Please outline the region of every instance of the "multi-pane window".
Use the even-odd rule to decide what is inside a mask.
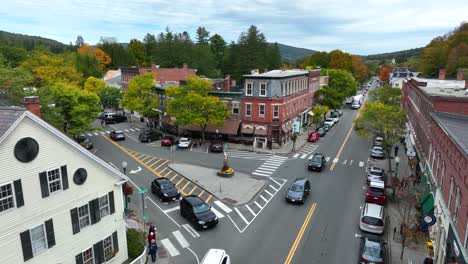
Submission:
[[[89,206],[90,205],[86,204],[78,208],[78,216],[80,229],[81,229],[89,225],[90,225],[90,219]]]
[[[52,193],[58,191],[62,189],[61,177],[59,168],[58,168],[51,170],[47,171],[47,177],[48,181],[49,193]]]
[[[46,250],[47,248],[47,242],[45,228],[43,224],[40,225],[30,230],[31,242],[32,251],[34,256]]]
[[[109,236],[103,240],[103,245],[105,261],[108,261],[114,257],[114,250],[112,236]]]
[[[232,113],[235,114],[239,114],[239,103],[235,102],[233,102],[232,105]]]
[[[252,91],[253,85],[252,83],[246,83],[246,95],[252,95]]]
[[[246,115],[247,116],[251,116],[251,105],[252,104],[248,103],[244,106],[246,106],[246,110],[245,108],[246,112],[245,111]]]
[[[259,117],[264,117],[265,115],[265,104],[259,104]]]
[[[86,250],[82,253],[83,260],[83,264],[94,264],[93,248],[92,247]]]
[[[110,210],[109,203],[108,195],[106,193],[106,195],[99,198],[100,218],[101,216],[101,218],[110,214]]]
[[[273,118],[279,118],[279,105],[274,105],[273,108]]]
[[[13,188],[13,184],[9,183],[1,186],[0,187],[0,212],[2,212],[11,208],[15,207],[14,197]]]
[[[266,92],[267,84],[265,83],[261,83],[260,86],[260,96],[266,96]]]

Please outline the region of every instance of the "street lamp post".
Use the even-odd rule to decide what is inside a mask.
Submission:
[[[397,176],[398,170],[398,166],[400,162],[400,159],[397,155],[395,158],[396,167],[395,170],[395,176]]]
[[[125,161],[122,162],[123,173],[126,174],[127,162]]]
[[[220,130],[216,129],[216,139],[217,141],[219,137],[218,136],[219,131]]]

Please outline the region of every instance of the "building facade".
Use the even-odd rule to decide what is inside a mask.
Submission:
[[[312,104],[315,92],[320,88],[320,69],[308,71],[298,70],[275,70],[263,73],[254,73],[249,75],[245,75],[245,80],[242,101],[242,123],[241,134],[246,139],[250,138],[255,148],[274,148],[282,145],[291,140],[292,132],[302,133],[302,127],[309,124],[309,115],[311,115]]]
[[[417,77],[419,76],[420,72],[417,72],[407,67],[395,67],[390,74],[389,83],[392,87],[401,89],[403,84],[403,81],[410,78]]]
[[[159,84],[164,84],[172,82],[176,82],[185,81],[188,76],[195,76],[197,71],[196,69],[190,69],[187,64],[183,64],[183,68],[161,68],[157,65],[153,64],[150,68],[138,67],[127,67],[121,68],[121,78],[122,87],[124,91],[128,89],[128,82],[133,78],[138,75],[142,75],[145,73],[153,73],[155,78],[155,82]]]
[[[468,128],[468,81],[462,80],[444,80],[444,72],[442,71],[439,79],[432,79],[412,78],[403,82],[403,105],[408,117],[408,125],[411,141],[414,145],[419,158],[422,175],[422,181],[425,185],[422,195],[425,199],[421,204],[423,214],[431,214],[437,219],[436,224],[429,228],[434,247],[434,257],[435,263],[467,263],[466,249],[468,245],[467,231],[468,225],[468,178],[468,141],[466,135]]]
[[[0,176],[0,223],[0,263],[103,263],[107,262],[122,263],[128,260],[122,189],[121,185],[126,182],[126,177],[111,166],[91,153],[32,113],[21,108],[0,108],[0,165],[2,169]]]

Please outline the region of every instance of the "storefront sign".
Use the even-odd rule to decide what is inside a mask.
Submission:
[[[422,217],[422,221],[424,225],[431,226],[435,224],[436,222],[436,217],[432,214],[424,214]]]
[[[446,259],[445,263],[451,263],[464,264],[468,263],[465,260],[464,255],[463,257],[464,251],[462,254],[463,247],[461,247],[457,240],[453,229],[451,224],[450,224],[446,241]]]

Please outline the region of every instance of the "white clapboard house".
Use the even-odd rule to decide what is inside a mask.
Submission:
[[[59,263],[94,264],[103,263],[122,263],[128,259],[123,202],[122,185],[127,178],[117,170],[84,148],[31,112],[22,108],[0,107],[0,262],[5,264],[26,263],[54,264]]]

